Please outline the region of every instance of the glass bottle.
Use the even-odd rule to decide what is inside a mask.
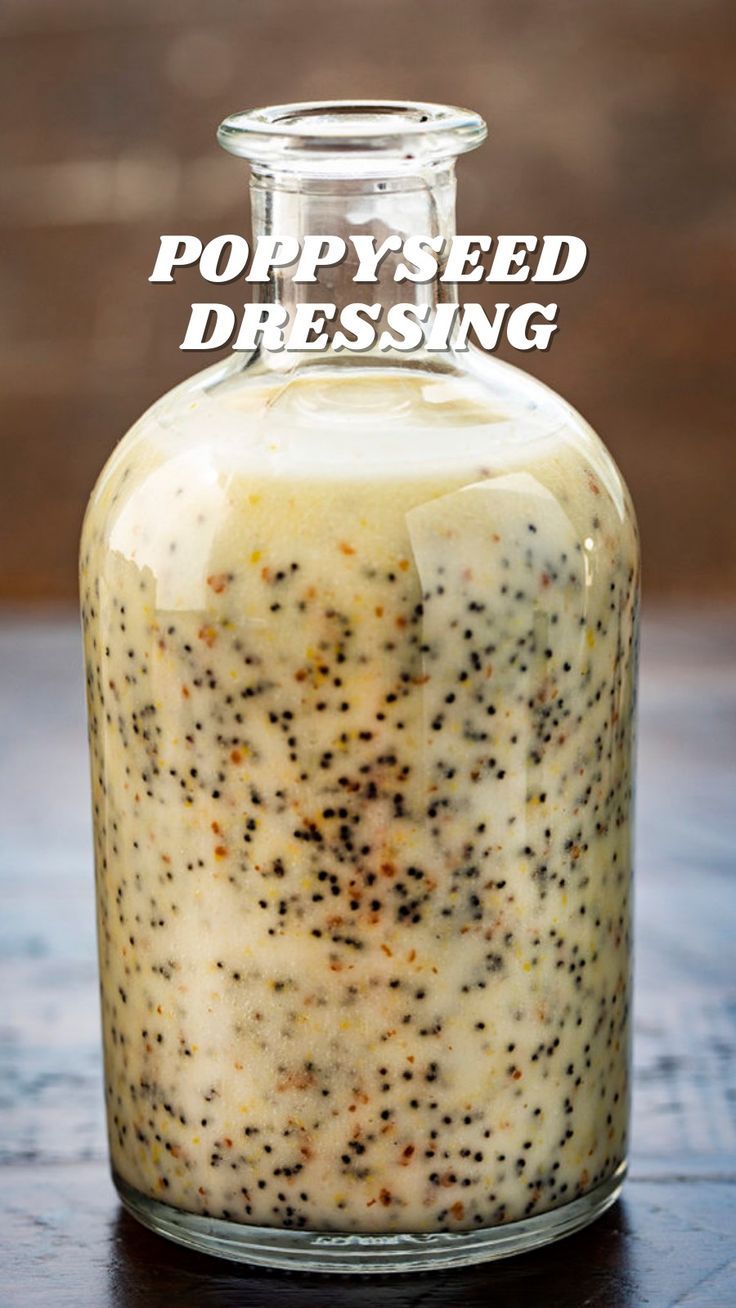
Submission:
[[[632,751],[639,552],[630,500],[612,460],[586,422],[541,383],[492,357],[449,349],[444,353],[238,353],[162,397],[113,452],[93,494],[82,533],[81,576],[91,747],[107,1109],[113,1172],[123,1203],[144,1223],[180,1242],[234,1259],[283,1267],[363,1273],[479,1262],[542,1244],[585,1225],[615,1200],[624,1178],[628,1111]],[[222,124],[221,143],[251,161],[255,234],[453,234],[455,156],[483,140],[484,124],[474,114],[435,105],[366,103],[286,106],[239,115]],[[375,287],[355,287],[349,261],[301,287],[279,271],[264,292],[292,310],[298,299],[440,302],[454,288],[395,283],[389,258]]]

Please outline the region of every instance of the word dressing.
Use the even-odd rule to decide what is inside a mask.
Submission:
[[[528,302],[512,309],[509,303],[496,303],[492,317],[477,302],[460,306],[445,290],[437,303],[419,288],[434,283],[518,283],[557,284],[573,280],[584,271],[588,253],[585,241],[574,235],[488,235],[444,237],[390,234],[379,243],[374,236],[357,234],[344,238],[335,235],[287,236],[261,236],[251,245],[239,234],[218,235],[205,244],[194,235],[162,235],[150,282],[173,283],[176,269],[196,266],[203,279],[213,285],[239,280],[271,288],[254,303],[244,305],[240,323],[233,307],[212,301],[193,303],[181,350],[214,350],[230,345],[234,350],[305,351],[430,350],[467,349],[471,333],[485,350],[495,350],[503,334],[515,350],[547,349],[557,326],[557,303]],[[388,309],[368,301],[342,302],[339,310],[333,300],[317,300],[309,288],[318,285],[333,292],[337,278],[360,286],[390,282],[418,287],[405,302],[398,298]]]

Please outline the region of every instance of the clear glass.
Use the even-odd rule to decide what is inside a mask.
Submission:
[[[120,443],[99,479],[85,519],[81,551],[81,593],[87,664],[106,1089],[112,1166],[123,1203],[149,1226],[178,1241],[237,1260],[311,1270],[376,1273],[482,1261],[546,1243],[583,1226],[616,1199],[625,1173],[629,1086],[631,816],[639,555],[631,501],[610,456],[585,421],[539,382],[476,351],[438,355],[238,354],[163,396]],[[455,155],[483,138],[484,126],[472,113],[422,105],[287,106],[227,120],[220,140],[252,161],[255,232],[452,234]],[[277,275],[264,293],[292,308],[298,295],[345,302],[357,296],[349,263],[305,287]],[[453,288],[392,283],[390,262],[370,298],[437,301]]]

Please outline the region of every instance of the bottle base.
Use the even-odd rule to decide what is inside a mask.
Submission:
[[[627,1171],[623,1162],[609,1178],[583,1196],[553,1210],[506,1225],[463,1232],[369,1234],[287,1230],[274,1227],[258,1227],[188,1213],[142,1195],[113,1172],[113,1179],[123,1206],[146,1227],[185,1247],[232,1261],[280,1270],[338,1274],[378,1274],[412,1272],[464,1266],[509,1257],[546,1245],[578,1231],[602,1215],[619,1197]]]

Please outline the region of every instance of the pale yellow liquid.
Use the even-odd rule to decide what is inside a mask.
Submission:
[[[108,1108],[113,1167],[140,1192],[191,1211],[268,1225],[365,1231],[466,1229],[520,1218],[569,1201],[608,1177],[624,1157],[627,1114],[631,732],[637,572],[635,533],[622,481],[596,437],[560,403],[534,413],[511,401],[497,410],[458,381],[397,378],[389,375],[228,387],[151,411],[118,449],[98,485],[84,528],[82,568],[91,729]]]

